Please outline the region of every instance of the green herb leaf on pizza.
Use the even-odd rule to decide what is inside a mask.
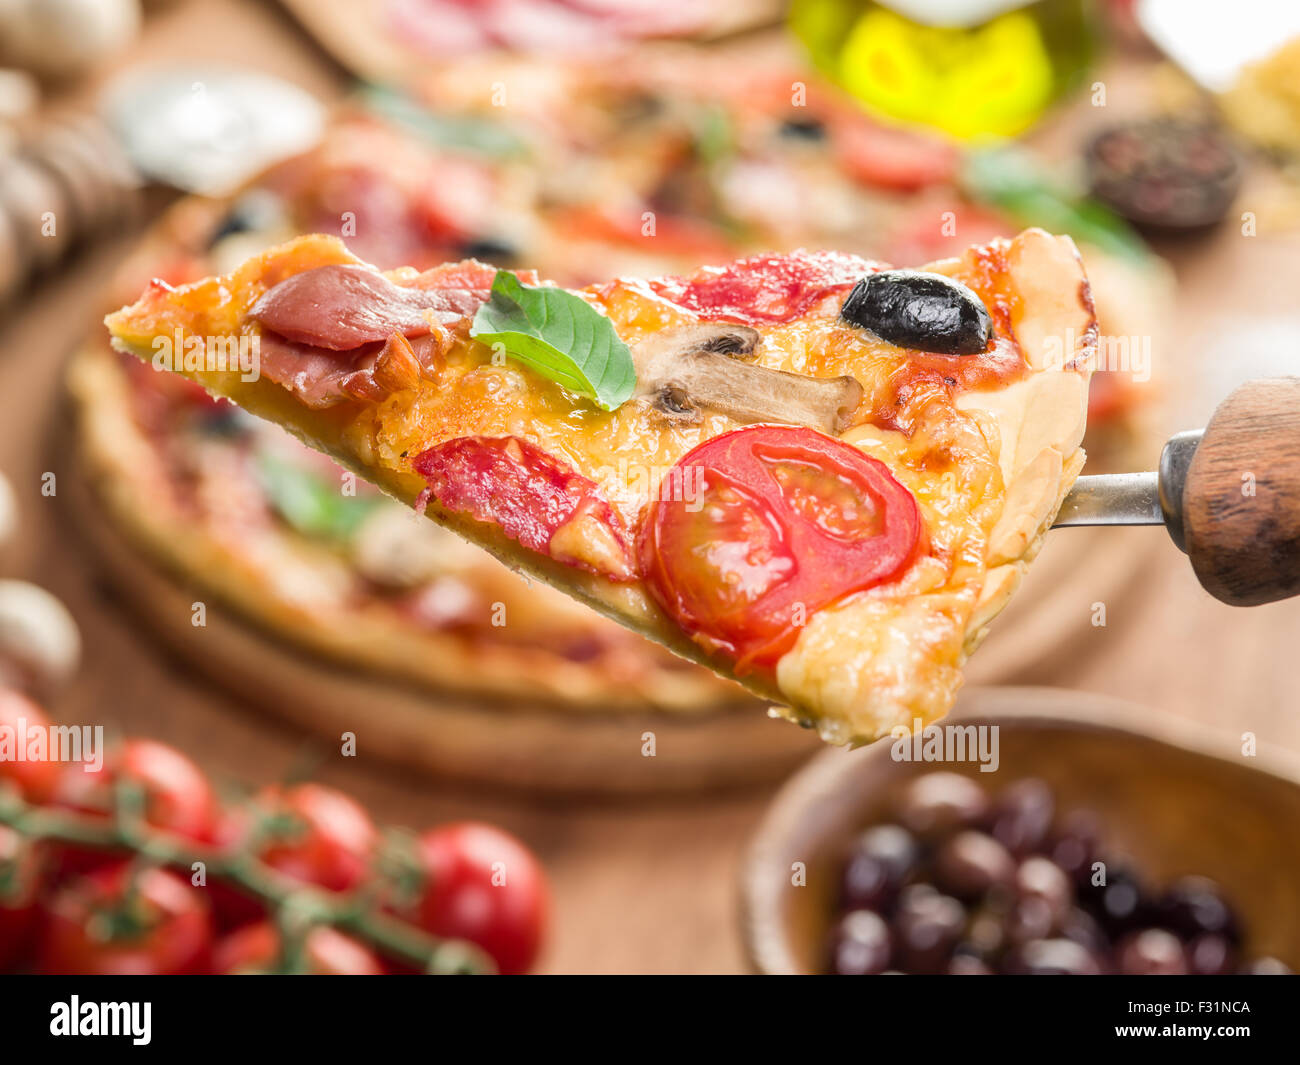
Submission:
[[[637,380],[631,351],[618,335],[609,319],[578,296],[555,287],[525,285],[510,271],[497,271],[488,301],[477,311],[469,334],[484,344],[501,345],[506,353],[541,375],[594,402],[604,410],[613,411],[632,395]]]

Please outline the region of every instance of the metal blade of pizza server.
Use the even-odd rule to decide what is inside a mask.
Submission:
[[[1065,499],[1053,526],[1164,525],[1165,521],[1159,498],[1159,474],[1150,472],[1082,476],[1078,478]]]
[[[1078,478],[1063,502],[1053,527],[1135,525],[1165,525],[1176,545],[1183,549],[1182,499],[1188,466],[1205,431],[1192,430],[1171,436],[1162,451],[1158,470],[1134,473],[1091,475]]]

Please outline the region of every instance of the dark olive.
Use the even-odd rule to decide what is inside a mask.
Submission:
[[[1223,975],[1232,973],[1236,967],[1237,955],[1233,946],[1225,936],[1214,934],[1203,934],[1192,939],[1187,943],[1186,951],[1192,973],[1199,975]]]
[[[779,134],[783,137],[797,140],[820,141],[826,137],[826,129],[823,122],[815,118],[792,118],[783,121],[779,129]]]
[[[1045,842],[1052,825],[1055,808],[1054,797],[1049,787],[1041,780],[1027,778],[1009,785],[999,796],[994,806],[992,834],[1016,856],[1024,856],[1039,851]]]
[[[1008,899],[996,892],[970,910],[964,939],[969,948],[986,958],[995,956],[1001,952],[1006,945],[1008,934]]]
[[[840,975],[870,975],[882,973],[888,965],[892,951],[890,931],[884,920],[875,913],[863,909],[847,913],[839,922],[832,936],[832,971]]]
[[[236,234],[271,230],[283,224],[285,217],[285,208],[280,198],[266,190],[254,189],[245,193],[232,203],[210,237],[209,246],[213,246],[226,237]]]
[[[1112,937],[1132,929],[1147,918],[1151,907],[1149,901],[1144,895],[1140,881],[1132,871],[1122,866],[1111,866],[1104,869],[1105,884],[1094,884],[1090,881],[1087,887],[1080,890],[1080,899],[1097,917],[1103,926]]]
[[[1055,922],[1051,908],[1045,900],[1036,896],[1015,900],[1007,916],[1005,924],[1005,935],[1012,944],[1048,938],[1053,932]]]
[[[1103,959],[1076,942],[1064,939],[1038,939],[1026,943],[1008,954],[1003,963],[1003,972],[1015,975],[1098,975],[1104,970]]]
[[[948,975],[994,975],[994,970],[977,954],[964,950],[961,945],[955,949],[947,970]]]
[[[235,439],[251,436],[256,424],[239,408],[228,402],[224,402],[205,412],[199,424],[200,431],[213,437]]]
[[[1060,831],[1054,836],[1049,855],[1077,884],[1086,884],[1091,876],[1093,863],[1097,860],[1100,848],[1101,828],[1099,820],[1095,814],[1087,810],[1076,810],[1069,813],[1064,817]]]
[[[899,816],[908,829],[924,839],[936,839],[962,828],[977,824],[987,813],[989,801],[985,792],[975,781],[951,772],[933,772],[915,779],[906,786],[898,802]]]
[[[956,899],[938,892],[928,885],[914,884],[904,889],[899,898],[893,924],[896,944],[905,970],[913,973],[934,974],[941,972],[946,968],[951,951],[957,942],[966,924],[966,910]]]
[[[1116,954],[1120,971],[1127,975],[1186,975],[1188,971],[1187,957],[1182,942],[1170,932],[1159,928],[1149,928],[1131,934],[1119,944]]]
[[[1206,877],[1186,876],[1175,882],[1158,902],[1158,910],[1162,924],[1184,936],[1190,937],[1203,933],[1221,934],[1236,943],[1240,937],[1238,922],[1231,909],[1223,898],[1217,885]]]
[[[892,270],[869,275],[856,284],[843,304],[842,317],[850,323],[869,330],[892,344],[921,351],[952,355],[977,354],[987,349],[993,334],[992,318],[978,296],[966,286],[943,275],[910,270]]]
[[[470,240],[463,244],[460,250],[464,256],[496,265],[508,263],[517,258],[519,249],[507,239],[487,236]]]
[[[915,864],[919,850],[911,834],[899,826],[885,824],[868,829],[856,840],[844,870],[842,886],[842,903],[846,909],[885,909],[891,905],[899,889]]]
[[[1087,912],[1079,908],[1073,908],[1061,923],[1060,936],[1079,944],[1097,955],[1104,955],[1109,949],[1108,938],[1098,922]]]
[[[935,857],[935,878],[938,885],[956,897],[963,899],[977,899],[995,886],[1011,884],[1016,870],[1015,861],[1003,845],[988,835],[972,830],[965,830],[950,838],[941,845]]]
[[[1049,859],[1033,856],[1023,861],[1015,872],[1015,888],[1018,901],[1040,900],[1047,908],[1053,927],[1058,927],[1072,908],[1074,894],[1070,880],[1064,871]]]

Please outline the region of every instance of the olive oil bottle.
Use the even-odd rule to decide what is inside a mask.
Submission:
[[[789,25],[806,46],[816,66],[875,113],[900,122],[928,125],[964,141],[1015,136],[1031,126],[1051,103],[1080,82],[1096,51],[1100,16],[1091,0],[792,0]]]

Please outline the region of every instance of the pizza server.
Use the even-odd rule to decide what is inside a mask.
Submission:
[[[1216,598],[1231,605],[1256,605],[1300,595],[1300,376],[1254,380],[1239,387],[1219,406],[1205,429],[1179,433],[1165,444],[1157,471],[1079,477],[1056,518],[1055,526],[1164,525],[1176,545],[1188,555],[1198,580]]]

